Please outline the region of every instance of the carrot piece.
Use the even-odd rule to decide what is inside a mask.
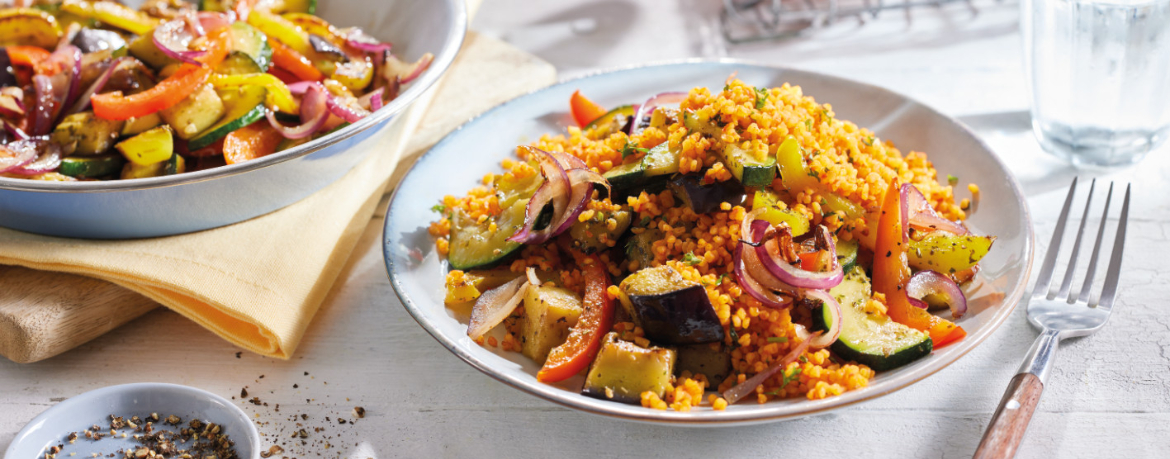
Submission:
[[[301,80],[315,81],[319,81],[323,79],[323,75],[318,69],[314,67],[311,61],[303,55],[276,40],[269,40],[273,53],[273,63],[278,67],[289,72]]]
[[[223,140],[223,155],[227,164],[234,164],[262,157],[275,152],[283,137],[276,129],[272,127],[265,118],[249,125],[231,132]]]

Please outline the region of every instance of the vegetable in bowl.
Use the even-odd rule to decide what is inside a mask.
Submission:
[[[0,172],[4,177],[63,181],[129,179],[164,176],[252,160],[320,138],[385,106],[428,67],[434,58],[429,52],[413,63],[402,62],[391,51],[391,45],[371,38],[358,28],[339,28],[314,15],[316,1],[246,0],[224,2],[205,0],[196,4],[177,0],[148,2],[136,10],[111,1],[64,1],[0,10],[0,41],[11,70],[0,75],[0,121],[5,125],[0,141]]]
[[[971,279],[995,238],[973,234],[961,223],[967,212],[922,153],[903,154],[868,131],[836,118],[831,108],[803,95],[799,87],[755,88],[731,79],[721,91],[696,88],[687,93],[663,93],[639,105],[606,111],[577,93],[570,104],[579,127],[517,148],[517,158],[504,161],[504,173],[490,174],[466,196],[446,196],[435,209],[443,215],[431,227],[439,254],[449,258],[448,305],[472,310],[473,341],[507,351],[522,351],[534,338],[547,347],[548,336],[565,337],[544,359],[524,353],[542,366],[535,379],[594,397],[663,409],[688,410],[705,404],[717,410],[746,399],[825,398],[865,387],[875,374],[925,358],[933,349],[964,340],[965,301],[959,285]],[[546,305],[533,303],[525,290],[554,287],[572,292],[563,322],[569,331],[547,335]],[[950,314],[930,311],[935,306],[950,307]]]

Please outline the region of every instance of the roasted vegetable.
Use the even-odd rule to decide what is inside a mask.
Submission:
[[[731,354],[721,343],[711,343],[709,344],[700,344],[679,346],[677,352],[677,362],[674,373],[680,375],[685,371],[689,372],[694,375],[703,374],[711,384],[716,386],[729,375],[732,369]]]
[[[89,157],[78,157],[76,156],[64,158],[58,170],[61,174],[73,177],[82,178],[94,178],[110,176],[117,174],[121,171],[126,161],[121,155],[115,153]]]
[[[586,125],[584,129],[594,129],[597,136],[601,137],[606,136],[614,132],[625,131],[636,111],[636,107],[632,105],[624,105],[613,109]]]
[[[587,375],[582,394],[596,398],[634,404],[640,403],[642,393],[650,391],[662,398],[672,380],[677,353],[672,349],[657,347],[644,348],[619,339],[616,333],[611,332],[604,337],[602,346]]]
[[[995,239],[989,236],[978,236],[971,234],[959,236],[942,232],[933,232],[919,240],[911,239],[907,253],[909,265],[917,270],[931,270],[945,274],[954,274],[971,269],[988,253]]]
[[[585,287],[583,303],[584,311],[565,342],[552,350],[537,375],[537,380],[543,382],[556,382],[569,378],[585,369],[593,362],[602,344],[603,335],[612,328],[615,315],[615,308],[607,289],[612,285],[606,267],[599,257],[593,255],[578,259],[582,265]]]
[[[580,94],[580,91],[575,91],[571,97],[570,101],[571,111],[573,117],[579,127],[584,127],[606,114],[606,110],[601,107],[584,96]]]
[[[477,299],[483,292],[498,287],[518,276],[507,268],[496,268],[498,269],[468,271],[456,276],[448,276],[445,284],[446,288],[445,303],[450,305],[468,302]]]
[[[205,83],[189,96],[170,108],[164,109],[159,113],[163,120],[171,126],[179,138],[186,140],[192,139],[216,123],[223,116],[225,109],[223,102],[211,85]]]
[[[564,343],[570,332],[570,328],[576,325],[583,311],[581,298],[571,291],[553,286],[529,287],[523,303],[525,310],[521,330],[521,345],[522,353],[536,362],[543,364],[552,349]]]
[[[866,365],[877,372],[901,366],[928,355],[932,349],[932,339],[925,333],[896,322],[880,312],[870,310],[868,306],[872,296],[870,282],[863,269],[856,266],[846,272],[845,280],[828,292],[840,303],[842,325],[838,340],[831,345],[831,350],[842,358]],[[813,329],[826,330],[830,328],[832,315],[821,306],[813,310]]]
[[[4,8],[0,13],[0,46],[21,45],[28,45],[51,49],[55,48],[62,32],[55,18],[51,15],[44,11],[28,8]]]
[[[616,244],[631,224],[631,215],[629,211],[620,210],[611,213],[607,212],[595,212],[594,217],[583,221],[577,221],[570,228],[569,233],[574,246],[586,253],[592,253],[610,248],[611,244]]]
[[[172,131],[170,126],[163,125],[149,130],[118,143],[116,146],[126,159],[135,165],[142,166],[151,165],[169,160],[174,154]]]
[[[460,209],[454,210],[451,219],[451,232],[448,259],[452,269],[470,269],[491,267],[524,245],[506,240],[524,225],[525,207],[529,199],[524,199],[514,202],[502,211],[501,214],[482,223],[478,223],[465,216]],[[494,231],[490,230],[493,222],[496,227]]]
[[[62,147],[62,152],[68,155],[94,155],[104,153],[112,147],[123,127],[123,121],[107,120],[96,117],[93,112],[80,112],[65,117],[56,127],[51,135],[51,139]]]
[[[102,51],[114,51],[124,47],[128,44],[123,37],[118,33],[113,31],[107,30],[87,28],[82,28],[76,34],[70,43],[79,48],[84,53],[92,53]]]
[[[808,232],[810,227],[809,220],[801,213],[788,209],[782,196],[767,188],[761,188],[754,193],[752,210],[767,208],[758,218],[769,222],[774,225],[787,224],[791,230],[794,237],[803,235]]]
[[[703,214],[719,210],[722,203],[726,202],[732,206],[739,206],[746,200],[745,190],[742,184],[734,180],[729,180],[707,184],[703,184],[703,174],[691,174],[681,175],[675,174],[668,186],[674,195],[675,199],[680,199],[697,214]]]
[[[653,248],[653,242],[662,238],[663,234],[658,228],[641,228],[641,231],[629,237],[625,245],[626,256],[627,260],[637,262],[637,268],[632,269],[651,267],[655,259]]]
[[[621,288],[632,304],[635,323],[642,327],[647,338],[653,341],[669,344],[686,344],[709,343],[723,340],[725,332],[702,285],[687,280],[671,267],[666,265],[650,268],[644,268],[629,276],[621,282]]]

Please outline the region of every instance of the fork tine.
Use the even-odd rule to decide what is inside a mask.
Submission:
[[[1094,278],[1103,238],[1109,209],[1111,204],[1111,198],[1114,184],[1110,183],[1095,242],[1085,278],[1082,287],[1079,297],[1075,301],[1079,301],[1087,304],[1090,298],[1090,292]],[[1069,298],[1069,304],[1074,303],[1074,298]]]
[[[1052,271],[1056,260],[1067,220],[1072,200],[1075,193],[1078,178],[1074,177],[1059,217],[1057,223],[1035,286],[1033,290],[1033,297],[1042,296],[1046,296],[1048,291],[1052,275]]]
[[[1112,307],[1117,292],[1117,288],[1125,239],[1128,216],[1130,197],[1130,190],[1131,186],[1127,184],[1126,193],[1118,223],[1117,233],[1115,237],[1113,251],[1106,276],[1102,292],[1098,298],[1098,306],[1108,310]]]
[[[1055,297],[1066,298],[1070,290],[1072,280],[1079,253],[1080,246],[1091,204],[1095,187],[1095,179],[1093,179],[1090,188],[1083,213],[1070,257],[1068,266],[1058,292],[1056,293]]]

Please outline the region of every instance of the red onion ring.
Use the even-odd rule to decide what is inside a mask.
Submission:
[[[6,120],[3,120],[4,130],[10,135],[18,140],[27,140],[31,137],[18,127]]]
[[[808,341],[809,347],[815,349],[819,349],[827,347],[837,340],[842,328],[843,319],[840,305],[832,295],[823,290],[803,290],[804,297],[822,301],[822,307],[827,308],[832,317],[832,323],[828,331]]]
[[[954,318],[961,318],[967,311],[967,303],[965,295],[956,283],[949,277],[934,271],[920,271],[911,277],[906,286],[906,294],[914,300],[921,300],[929,296],[942,297],[950,309]]]
[[[635,113],[634,119],[629,132],[630,137],[643,131],[640,126],[644,118],[648,115],[652,115],[656,108],[663,105],[680,103],[687,98],[688,93],[684,92],[663,92],[652,97],[638,107]]]
[[[30,176],[53,171],[57,169],[62,161],[62,156],[60,146],[55,143],[44,140],[20,140],[16,142],[9,143],[9,148],[27,148],[32,150],[37,156],[35,159],[23,165],[11,169],[6,172],[22,175]]]
[[[10,172],[15,170],[32,162],[38,158],[39,154],[36,148],[28,141],[20,140],[15,142],[11,142],[6,145],[0,145],[0,173]]]
[[[527,204],[526,208],[525,225],[512,236],[506,240],[510,241],[531,244],[541,243],[556,235],[552,232],[556,228],[557,216],[562,216],[568,210],[572,189],[568,174],[554,157],[545,151],[530,147],[525,147],[530,156],[537,160],[541,167],[541,172],[545,179]],[[534,230],[537,218],[550,201],[553,205],[554,222],[541,230]]]
[[[409,83],[421,75],[431,64],[434,58],[433,54],[427,53],[420,57],[420,59],[412,64],[406,64],[388,52],[384,52],[385,59],[382,65],[382,73],[388,84],[397,79],[398,83],[404,85]]]
[[[331,112],[349,123],[355,123],[369,114],[367,113],[362,113],[357,110],[340,102],[339,99],[326,91],[326,105]]]
[[[776,361],[766,369],[741,383],[729,389],[722,394],[724,399],[730,404],[736,403],[755,390],[769,378],[773,377],[785,367],[801,356],[810,346],[811,340],[803,340],[785,356],[781,359]]]
[[[410,72],[406,73],[406,75],[399,78],[400,84],[408,84],[417,78],[426,70],[427,70],[433,61],[434,55],[430,53],[426,53],[417,61],[413,65]]]
[[[970,231],[961,223],[952,221],[939,216],[921,192],[911,183],[902,184],[901,191],[903,227],[905,232],[904,242],[908,244],[908,228],[912,227],[919,230],[928,231],[940,230],[959,235],[966,235]]]
[[[230,11],[226,12],[219,12],[201,11],[196,13],[197,21],[194,21],[203,29],[200,31],[196,31],[199,36],[203,36],[220,28],[227,27],[236,21],[236,17],[235,13]]]
[[[17,118],[25,116],[25,108],[23,102],[23,91],[20,87],[11,86],[0,88],[0,116],[4,116]]]
[[[324,89],[319,85],[309,86],[301,100],[300,111],[300,117],[303,122],[300,126],[288,127],[277,121],[273,111],[266,111],[266,117],[272,126],[286,138],[293,139],[303,138],[311,135],[318,131],[324,124],[330,112],[327,107],[327,101],[328,97]]]
[[[580,168],[566,170],[571,189],[570,204],[575,203],[571,211],[567,212],[559,218],[550,223],[550,227],[555,227],[552,236],[567,230],[577,221],[577,217],[583,212],[591,198],[594,185],[604,186],[608,195],[610,188],[607,180],[599,174],[588,169]]]
[[[53,114],[56,103],[54,96],[54,86],[51,78],[45,75],[33,75],[33,82],[35,90],[34,109],[32,119],[32,135],[46,135],[52,130]]]
[[[791,304],[791,299],[777,294],[776,293],[760,284],[757,280],[748,274],[745,267],[745,254],[750,253],[752,251],[746,242],[741,241],[736,247],[733,260],[734,264],[734,273],[742,290],[765,306],[778,309],[784,308]]]
[[[584,161],[577,157],[568,153],[553,151],[554,152],[549,152],[565,170],[574,169],[588,169],[587,165]]]
[[[382,107],[384,103],[382,98],[385,87],[382,87],[364,95],[358,99],[360,105],[364,108],[371,111],[371,112],[376,111]]]
[[[90,104],[90,99],[93,95],[98,93],[108,82],[111,77],[120,65],[133,59],[126,56],[115,59],[111,62],[109,66],[90,87],[85,90],[71,107],[64,112],[64,115],[68,115],[86,110]]]
[[[755,249],[757,256],[767,270],[781,282],[796,287],[806,289],[820,289],[827,290],[840,284],[843,279],[843,270],[835,256],[831,257],[833,264],[830,271],[824,272],[810,272],[790,264],[779,254],[779,248],[776,238],[767,237],[775,232],[767,221],[759,220],[752,223],[752,239],[762,241]],[[828,253],[836,254],[835,246],[831,234],[826,238],[829,242]]]
[[[310,86],[316,85],[320,84],[318,82],[309,80],[305,80],[294,83],[288,84],[287,87],[292,94],[299,95],[304,94]]]
[[[369,53],[379,53],[391,51],[392,45],[388,43],[383,43],[366,34],[360,28],[352,28],[345,36],[346,44],[356,49]]]
[[[63,69],[59,72],[49,77],[53,88],[54,106],[50,118],[57,119],[63,115],[63,108],[72,105],[79,95],[81,90],[80,85],[81,63],[82,53],[78,47],[66,44],[60,47],[50,55],[49,60],[58,63]]]
[[[189,46],[191,41],[197,36],[191,31],[187,20],[181,19],[175,19],[163,23],[156,27],[152,35],[152,39],[156,47],[168,56],[183,62],[201,66],[205,65],[195,59],[206,54],[205,50],[191,50]]]
[[[520,276],[501,286],[483,293],[477,300],[473,307],[467,333],[471,339],[476,340],[480,338],[508,317],[523,298],[529,285],[525,276]]]

